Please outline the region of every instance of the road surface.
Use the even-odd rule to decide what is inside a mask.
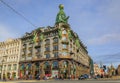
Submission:
[[[23,81],[24,80],[20,81],[9,81],[3,82],[1,81],[0,83],[120,83],[120,80],[44,80],[40,81],[36,80],[29,80],[25,81],[27,80]]]

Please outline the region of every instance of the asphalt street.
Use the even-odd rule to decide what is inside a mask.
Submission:
[[[120,83],[120,80],[48,80],[44,81],[21,81],[23,82],[17,81],[12,81],[10,82],[11,81],[1,82],[0,83]]]

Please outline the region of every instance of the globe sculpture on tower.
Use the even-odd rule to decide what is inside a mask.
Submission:
[[[56,18],[56,24],[61,23],[67,23],[69,18],[69,16],[66,16],[64,12],[64,5],[60,4],[59,7],[59,11]]]

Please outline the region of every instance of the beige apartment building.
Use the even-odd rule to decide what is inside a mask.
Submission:
[[[120,76],[120,63],[117,68],[118,75]]]
[[[98,64],[94,63],[94,75],[96,76],[97,75],[101,75],[100,68]]]
[[[20,52],[21,44],[21,40],[19,39],[8,39],[7,41],[1,42],[0,43],[0,77],[2,80],[5,76],[6,79],[16,79],[18,76],[18,72],[19,62]]]

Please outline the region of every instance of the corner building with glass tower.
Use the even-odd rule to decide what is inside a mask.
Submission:
[[[25,79],[31,77],[32,79],[36,79],[36,78],[39,74],[42,79],[45,76],[52,78],[56,76],[59,77],[65,78],[65,79],[69,77],[74,78],[75,78],[83,74],[90,74],[90,57],[88,54],[88,52],[85,45],[82,43],[77,34],[73,31],[68,23],[69,16],[67,17],[64,12],[64,6],[60,4],[59,9],[60,9],[56,17],[56,22],[54,26],[54,27],[49,26],[47,27],[40,27],[34,30],[29,33],[28,32],[21,38],[22,42],[20,59],[19,66],[19,78]]]

